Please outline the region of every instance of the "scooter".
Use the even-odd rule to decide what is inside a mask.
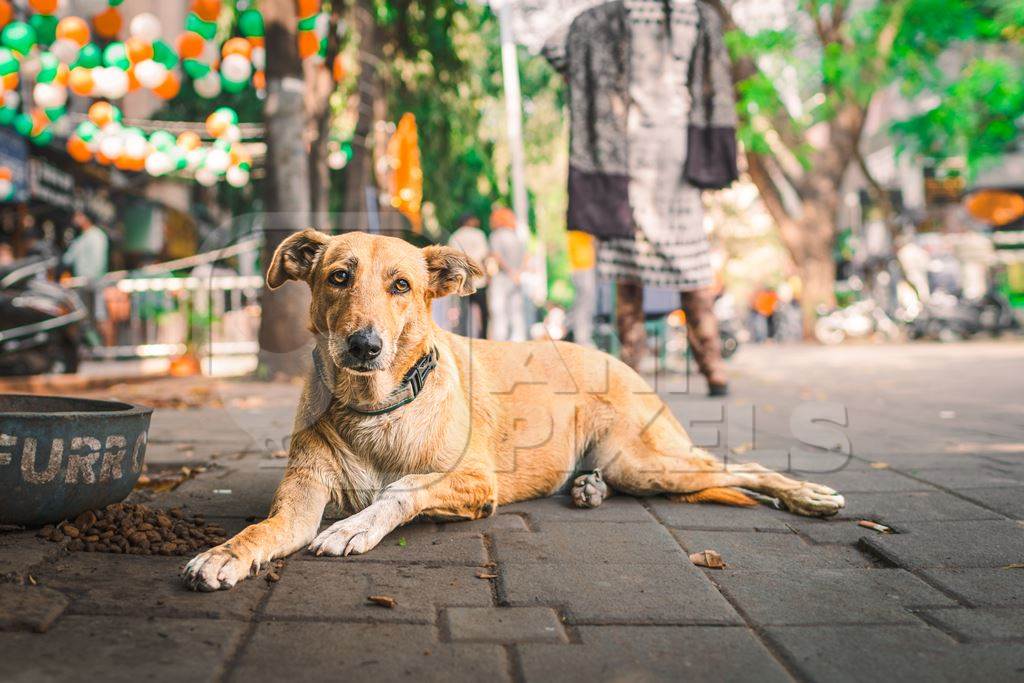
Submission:
[[[75,373],[78,368],[83,337],[82,322],[89,316],[86,307],[77,293],[46,279],[46,272],[58,264],[56,258],[31,257],[21,259],[0,268],[0,375],[26,375],[46,373]]]

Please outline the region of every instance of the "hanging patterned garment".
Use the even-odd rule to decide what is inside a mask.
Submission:
[[[617,0],[598,4],[582,1],[568,4],[529,0],[519,5],[519,20],[513,23],[517,39],[526,44],[542,44],[544,54],[567,78],[570,116],[570,155],[568,228],[590,232],[599,238],[598,271],[605,278],[637,281],[644,284],[690,290],[711,284],[712,274],[700,192],[683,174],[687,159],[687,130],[690,123],[709,124],[735,131],[736,118],[728,62],[716,13],[692,0]],[[545,9],[562,20],[540,21]],[[706,79],[711,97],[703,97]],[[539,27],[547,27],[547,35],[538,35]],[[569,22],[565,13],[579,11]]]

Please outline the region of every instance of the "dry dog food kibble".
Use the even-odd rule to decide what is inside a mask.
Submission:
[[[63,542],[70,551],[101,552],[142,555],[186,555],[225,542],[226,534],[223,528],[206,522],[201,515],[186,517],[180,509],[174,508],[165,511],[155,510],[141,504],[117,503],[96,511],[86,511],[73,520],[43,527],[38,533],[39,537],[55,542]]]

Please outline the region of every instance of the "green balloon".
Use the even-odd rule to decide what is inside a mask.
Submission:
[[[130,67],[130,61],[127,55],[124,44],[120,42],[111,42],[103,51],[103,63],[109,67],[113,66],[121,69],[126,70]]]
[[[14,118],[13,125],[14,123],[14,129],[20,134],[26,137],[30,135],[33,127],[33,124],[30,117],[23,113],[18,113]]]
[[[102,54],[100,49],[95,43],[88,43],[80,49],[76,60],[73,65],[77,67],[92,68],[100,66],[102,62]]]
[[[238,114],[233,108],[224,106],[226,107],[220,107],[213,112],[220,116],[226,117],[232,125],[237,125],[239,120]]]
[[[30,51],[37,41],[36,31],[32,26],[24,22],[16,21],[8,24],[0,34],[0,43],[9,48],[16,53],[24,56]]]
[[[257,9],[247,9],[240,14],[238,20],[238,25],[240,33],[246,37],[259,37],[264,36],[265,30],[262,14]]]
[[[221,75],[222,90],[231,93],[237,93],[243,91],[248,86],[249,82],[248,80],[238,81],[233,81],[228,79]]]
[[[116,7],[122,4],[124,0],[108,0],[108,5],[111,7]]]
[[[15,109],[4,106],[0,106],[0,125],[10,125],[14,120],[18,112]]]
[[[49,128],[45,128],[40,133],[35,136],[29,137],[32,143],[38,146],[44,146],[49,144],[53,138],[53,131]]]
[[[51,44],[56,39],[56,30],[59,19],[56,15],[34,14],[29,20],[30,26],[36,31],[37,39],[40,44],[47,45]]]
[[[194,13],[189,13],[186,19],[185,26],[185,30],[197,33],[207,40],[211,40],[216,36],[217,26],[215,22],[209,22],[202,19]]]
[[[183,62],[183,69],[188,76],[194,80],[197,80],[209,74],[211,70],[210,66],[198,60],[192,59],[185,59]]]
[[[40,70],[37,76],[37,82],[49,83],[53,81],[57,76],[60,64],[59,60],[56,56],[49,52],[42,52],[39,57]]]
[[[84,120],[76,127],[76,135],[84,141],[89,142],[99,133],[99,129],[95,124],[88,120]]]
[[[176,145],[176,139],[174,135],[164,130],[157,130],[152,133],[149,138],[149,142],[157,149],[161,151],[166,152]]]
[[[173,159],[177,170],[184,170],[187,166],[187,158],[181,149],[175,146],[169,153]]]
[[[49,120],[52,122],[56,122],[66,114],[66,108],[62,106],[61,106],[44,109],[44,112]]]
[[[307,17],[299,19],[298,24],[298,31],[313,31],[315,28],[319,14],[314,14]]]
[[[164,40],[158,39],[153,44],[154,55],[153,60],[165,66],[169,69],[174,68],[178,63],[178,56],[174,49]]]
[[[5,47],[0,47],[0,76],[10,74],[18,71],[20,65],[18,60],[12,51]]]
[[[212,145],[215,149],[218,149],[226,152],[230,152],[233,143],[227,140],[221,138],[214,141]]]

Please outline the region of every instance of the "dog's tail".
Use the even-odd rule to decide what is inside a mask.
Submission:
[[[726,505],[745,507],[752,507],[758,505],[757,501],[736,488],[728,487],[713,487],[690,493],[669,494],[669,499],[676,502],[695,503],[716,503]]]

